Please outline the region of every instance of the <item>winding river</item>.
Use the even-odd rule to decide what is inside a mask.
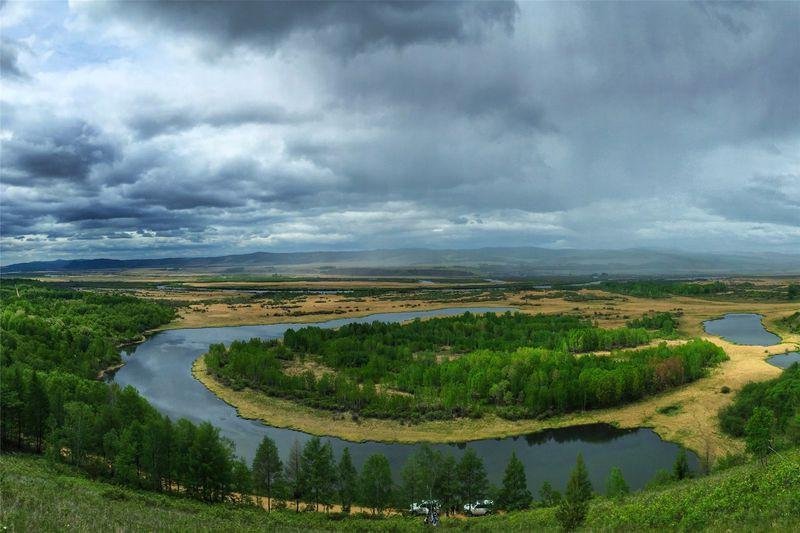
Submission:
[[[208,350],[209,344],[258,337],[266,339],[281,337],[287,329],[303,327],[310,324],[275,324],[269,325],[170,330],[156,334],[122,356],[126,364],[110,379],[122,386],[131,385],[157,409],[174,419],[183,417],[195,422],[208,421],[220,429],[221,434],[234,442],[238,454],[250,462],[261,439],[267,435],[275,441],[282,456],[286,456],[294,440],[306,442],[311,436],[299,431],[274,427],[238,417],[235,409],[214,395],[192,376],[191,367],[194,360]],[[594,489],[602,492],[610,469],[617,465],[633,490],[643,487],[659,469],[670,469],[679,450],[678,445],[664,441],[650,429],[618,429],[603,423],[549,430],[523,436],[472,441],[458,444],[439,444],[432,447],[460,456],[466,448],[473,448],[483,459],[491,482],[499,484],[511,453],[515,452],[525,466],[529,488],[535,496],[544,481],[549,481],[556,489],[563,490],[578,453],[583,453]],[[374,442],[351,442],[329,437],[337,457],[344,447],[349,447],[355,464],[360,467],[369,455],[380,452],[388,457],[397,481],[400,467],[418,445]],[[313,324],[320,327],[335,328],[353,322],[394,322],[426,317],[455,315],[469,311],[474,313],[514,310],[510,308],[487,308],[475,307],[378,314],[357,318],[339,319]],[[696,470],[700,462],[695,454],[689,453],[689,465]]]

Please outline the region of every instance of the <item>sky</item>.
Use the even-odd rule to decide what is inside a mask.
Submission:
[[[80,257],[129,258],[216,255],[262,251],[341,250],[418,247],[465,248],[496,246],[608,249],[639,247],[696,251],[800,251],[800,2],[738,3],[415,2],[411,3],[7,2],[0,3],[0,253],[2,263]]]

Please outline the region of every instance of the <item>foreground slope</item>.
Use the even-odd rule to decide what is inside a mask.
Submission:
[[[206,504],[182,498],[133,490],[87,479],[68,467],[50,464],[44,459],[21,455],[2,455],[0,459],[0,497],[0,526],[12,531],[209,531],[300,530],[399,531],[423,530],[421,519],[395,516],[385,518],[349,517],[336,519],[322,513],[265,512],[255,508],[223,504]],[[617,500],[597,497],[591,504],[585,526],[589,530],[635,531],[648,530],[790,531],[796,528],[800,518],[800,448],[772,456],[766,467],[754,462],[696,479],[679,482]],[[449,529],[501,530],[525,531],[558,529],[553,508],[528,511],[470,519],[443,519],[442,526]]]

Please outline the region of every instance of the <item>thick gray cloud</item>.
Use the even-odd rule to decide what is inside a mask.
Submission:
[[[105,137],[101,131],[81,119],[63,119],[38,113],[33,116],[18,117],[15,111],[4,105],[4,126],[14,132],[14,136],[3,143],[4,158],[0,174],[2,181],[9,184],[46,187],[48,181],[62,179],[74,181],[86,181],[93,168],[113,162],[117,155],[117,149],[111,141]]]
[[[400,47],[425,42],[459,42],[480,38],[487,26],[499,25],[508,31],[512,28],[517,11],[516,4],[506,1],[455,2],[417,1],[413,2],[285,1],[258,2],[242,1],[217,2],[197,1],[173,2],[169,1],[129,2],[120,0],[115,2],[93,3],[90,7],[92,15],[100,18],[115,17],[140,24],[155,26],[203,40],[221,48],[248,46],[274,50],[283,42],[296,35],[307,36],[332,51],[349,55],[385,45]]]
[[[95,2],[74,4],[62,17],[40,10],[5,33],[25,51],[26,82],[3,76],[0,234],[5,262],[54,256],[203,254],[263,250],[520,245],[583,247],[648,246],[731,250],[766,249],[792,251],[800,247],[800,43],[796,37],[800,5],[791,3],[482,3],[460,2],[282,3]]]
[[[136,109],[127,124],[141,137],[147,138],[166,133],[176,133],[184,130],[203,125],[213,127],[238,126],[245,124],[288,124],[299,123],[309,120],[311,117],[298,113],[291,113],[280,106],[261,103],[246,105],[238,103],[228,109],[196,109],[188,106],[178,107],[171,107],[167,105],[153,106],[147,106],[143,109]]]

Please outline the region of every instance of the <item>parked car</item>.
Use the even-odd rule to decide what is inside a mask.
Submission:
[[[419,502],[412,502],[409,511],[411,514],[418,515],[428,515],[431,510],[438,510],[440,506],[439,502],[436,500],[424,500]]]
[[[479,500],[475,502],[466,504],[463,507],[464,512],[469,515],[476,516],[483,516],[491,512],[494,504],[492,500],[487,499],[483,500]]]

